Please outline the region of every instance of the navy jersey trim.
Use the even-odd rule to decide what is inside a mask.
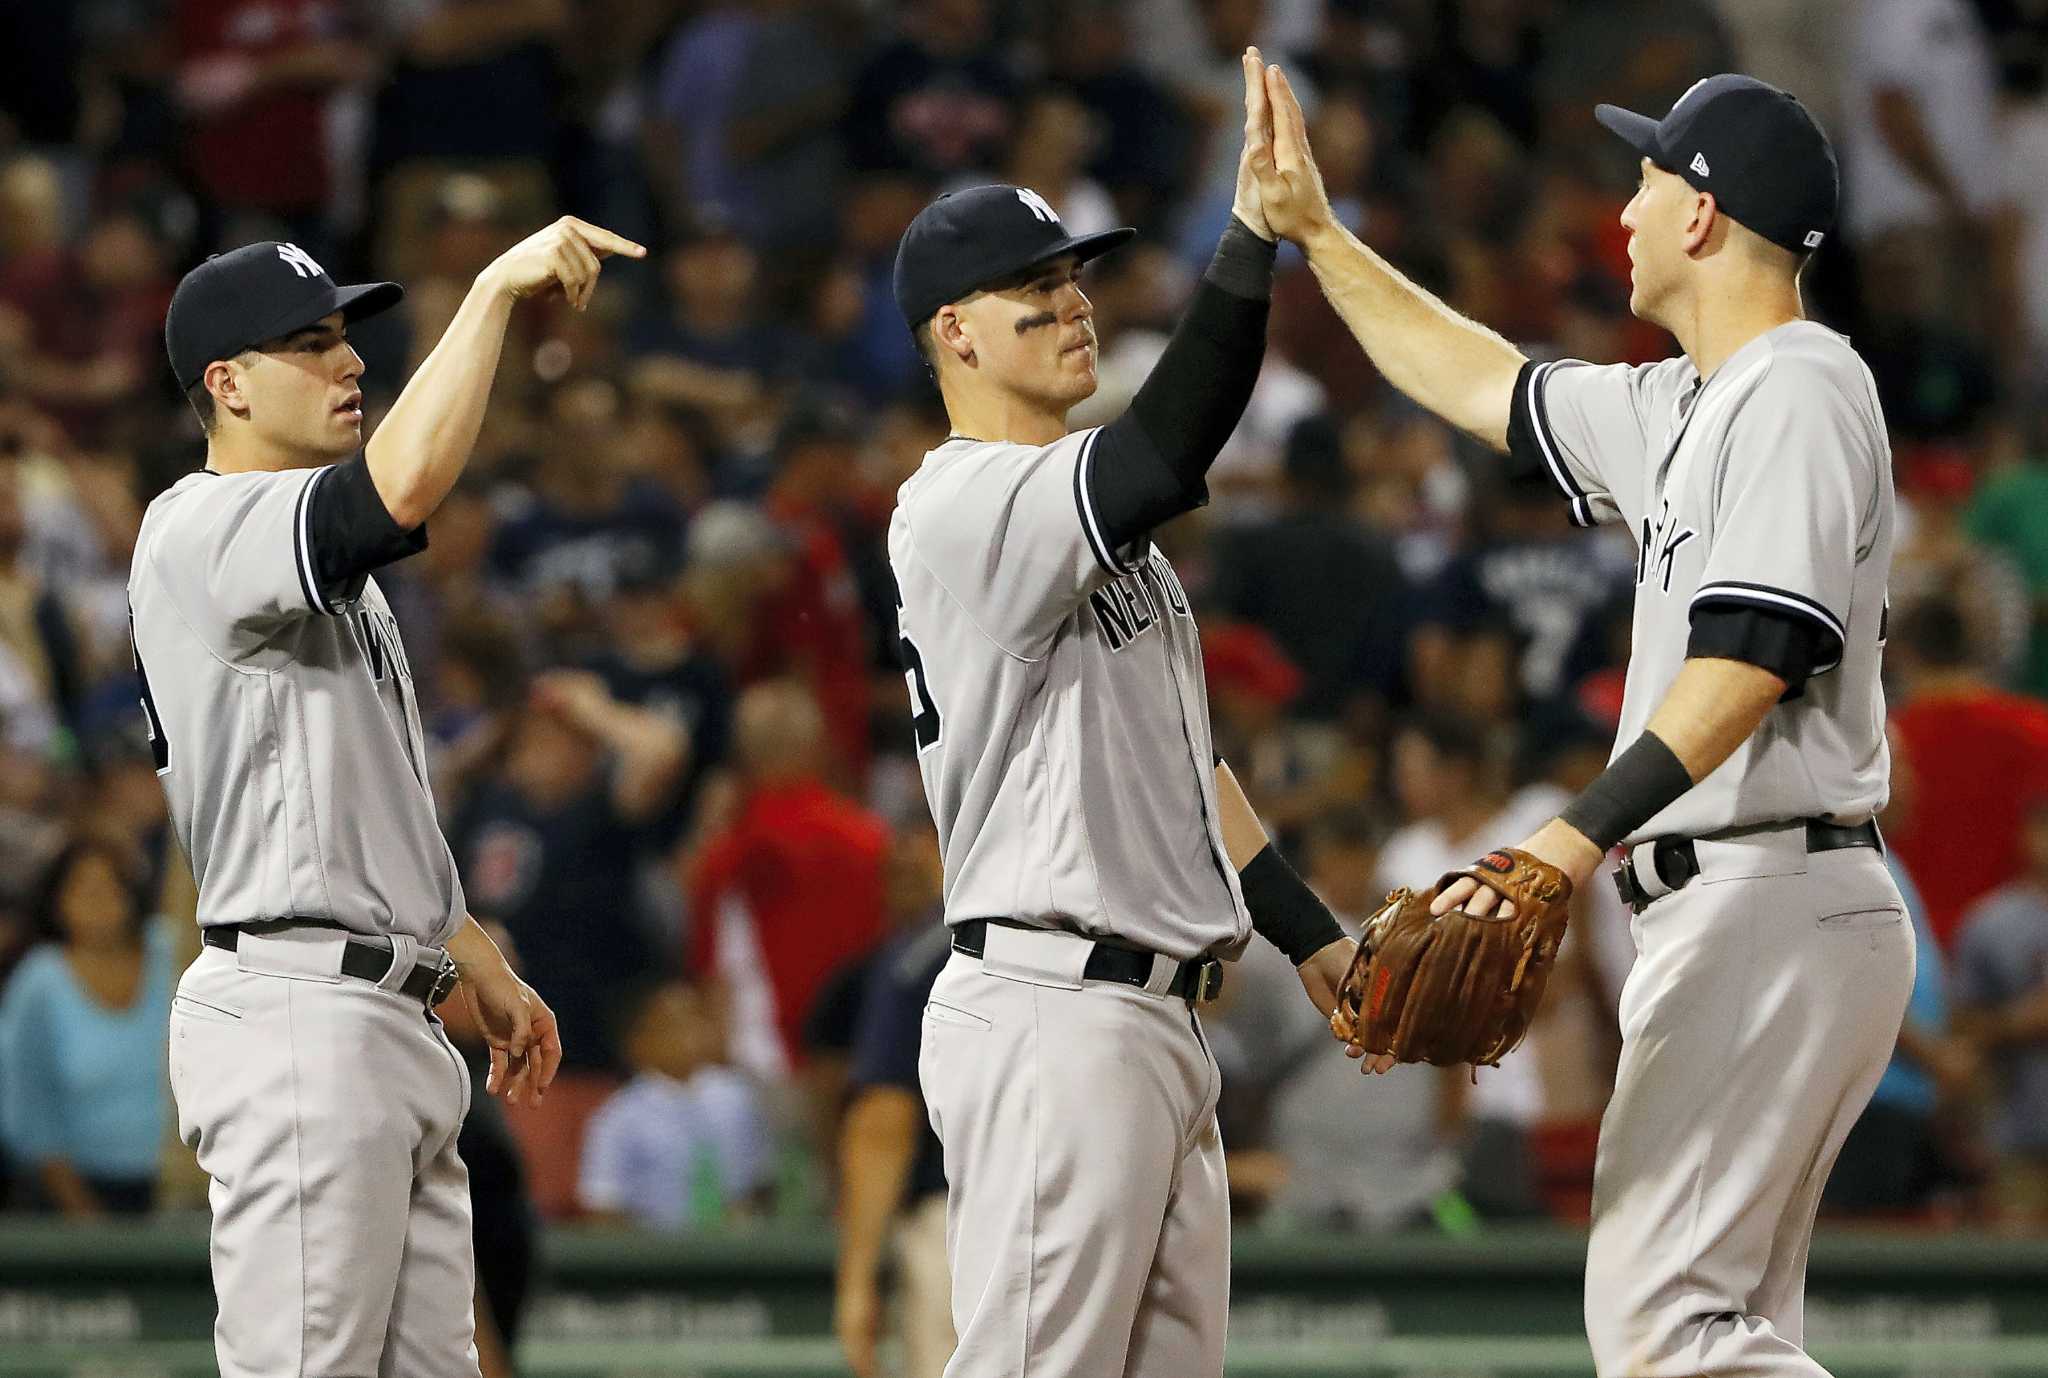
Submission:
[[[1571,521],[1577,526],[1588,527],[1595,525],[1590,499],[1572,474],[1559,449],[1548,417],[1545,387],[1549,374],[1568,361],[1554,361],[1546,363],[1526,363],[1517,384],[1508,437],[1510,450],[1542,470],[1569,504]]]
[[[322,467],[302,487],[297,501],[293,526],[294,538],[294,562],[303,595],[309,608],[322,614],[333,615],[335,611],[320,591],[317,573],[314,567],[309,527],[309,502],[312,491],[326,478],[331,469]]]
[[[1115,550],[1103,532],[1095,512],[1090,474],[1096,443],[1102,431],[1098,429],[1089,434],[1074,465],[1073,484],[1076,509],[1085,537],[1099,565],[1111,575],[1127,575],[1135,572],[1134,568],[1118,559]]]
[[[1732,580],[1720,580],[1700,587],[1689,602],[1689,613],[1705,604],[1736,603],[1788,611],[1805,618],[1821,632],[1821,641],[1815,648],[1811,675],[1824,674],[1840,665],[1846,640],[1846,630],[1842,622],[1822,604],[1808,596],[1772,586]]]

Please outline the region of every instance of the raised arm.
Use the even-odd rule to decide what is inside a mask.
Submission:
[[[609,231],[566,216],[508,250],[478,276],[439,343],[418,368],[365,448],[365,459],[378,494],[393,520],[402,528],[415,528],[436,510],[455,483],[473,450],[495,375],[512,306],[518,299],[538,295],[558,285],[576,310],[586,307],[598,279],[601,259],[614,254],[644,258],[645,248]]]
[[[1305,119],[1284,73],[1276,65],[1264,68],[1266,130],[1253,143],[1251,165],[1267,220],[1274,231],[1300,245],[1324,293],[1380,373],[1402,392],[1449,423],[1498,450],[1506,451],[1512,394],[1526,356],[1495,332],[1462,316],[1412,282],[1350,233],[1334,216],[1308,143]]]

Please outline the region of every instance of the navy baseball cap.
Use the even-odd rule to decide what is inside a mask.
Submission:
[[[1121,228],[1080,236],[1071,235],[1050,205],[1035,191],[1006,184],[991,184],[941,195],[917,215],[901,239],[894,267],[894,294],[907,324],[914,329],[945,304],[1069,252],[1086,262],[1134,238],[1135,229]]]
[[[231,357],[258,344],[304,328],[339,310],[349,322],[374,315],[396,304],[403,296],[402,286],[388,282],[339,287],[319,264],[295,244],[264,241],[212,256],[186,274],[176,289],[164,324],[167,352],[180,389],[188,391],[200,382],[209,363]]]
[[[1658,167],[1681,177],[1698,190],[1713,194],[1720,210],[1769,241],[1798,254],[1816,249],[1835,225],[1839,198],[1839,168],[1829,140],[1806,108],[1792,95],[1756,78],[1723,73],[1696,82],[1660,121],[1607,104],[1596,106],[1595,118]]]

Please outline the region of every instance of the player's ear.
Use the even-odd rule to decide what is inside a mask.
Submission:
[[[246,372],[237,362],[220,360],[209,364],[202,376],[203,385],[214,399],[216,410],[228,412],[245,419],[249,412],[249,402],[245,388]]]
[[[1720,217],[1716,200],[1712,193],[1698,191],[1693,195],[1691,217],[1682,232],[1682,249],[1689,256],[1695,255],[1706,246]]]
[[[932,320],[932,337],[939,353],[952,355],[963,362],[971,361],[975,352],[971,332],[957,307],[950,303],[939,308]]]

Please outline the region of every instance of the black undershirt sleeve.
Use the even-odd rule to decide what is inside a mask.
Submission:
[[[1209,267],[1160,358],[1125,413],[1099,431],[1089,472],[1090,494],[1100,528],[1113,548],[1121,547],[1168,520],[1207,503],[1206,473],[1240,420],[1259,373],[1265,350],[1275,246],[1233,218]]]
[[[1823,663],[1822,631],[1811,619],[1752,605],[1704,604],[1693,612],[1687,656],[1729,659],[1757,665],[1784,680],[1788,686],[1780,702],[1799,698],[1816,665]]]
[[[427,529],[424,523],[407,531],[392,519],[377,490],[361,452],[317,478],[307,499],[306,526],[314,568],[323,590],[341,590],[345,602],[358,595],[365,577],[376,570],[427,548]]]

